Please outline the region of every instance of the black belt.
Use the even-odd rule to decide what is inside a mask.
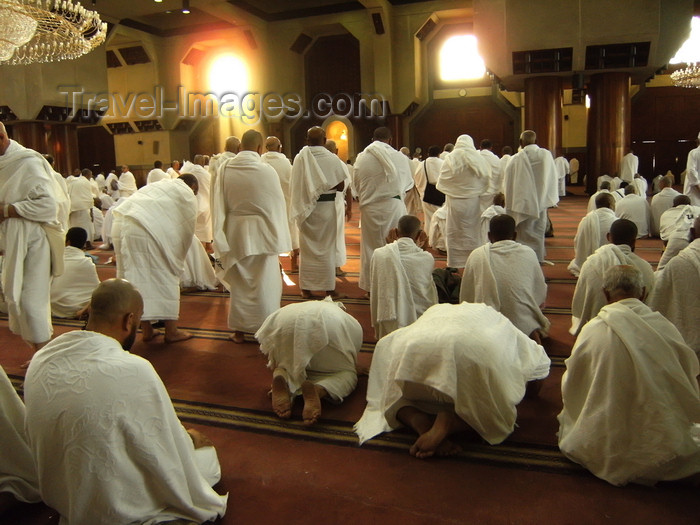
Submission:
[[[331,194],[321,194],[319,197],[317,202],[324,202],[335,201],[336,195],[335,193]]]

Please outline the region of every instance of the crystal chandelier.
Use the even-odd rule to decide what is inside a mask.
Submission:
[[[104,42],[107,28],[96,12],[87,10],[78,3],[74,3],[70,0],[0,0],[0,64],[23,64],[53,62],[77,58],[89,52]]]
[[[696,88],[700,88],[700,66],[696,63],[691,63],[685,68],[676,71],[671,74],[671,78],[674,85],[681,87]]]

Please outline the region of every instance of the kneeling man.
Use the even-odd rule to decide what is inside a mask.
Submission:
[[[524,397],[528,381],[541,380],[549,375],[550,361],[543,348],[519,330],[504,316],[485,304],[462,303],[458,305],[441,304],[431,307],[413,324],[395,331],[380,340],[376,345],[368,381],[367,408],[355,428],[361,443],[381,433],[406,425],[418,433],[419,437],[409,451],[418,458],[455,454],[460,449],[446,439],[450,434],[472,428],[491,444],[501,443],[513,432],[516,418],[516,406]]]
[[[272,409],[281,418],[286,419],[291,416],[292,395],[303,395],[304,403],[303,416],[304,424],[313,425],[321,415],[321,399],[326,398],[338,403],[353,391],[357,383],[356,361],[362,342],[362,328],[358,321],[344,311],[344,306],[328,297],[324,300],[290,304],[276,311],[269,316],[255,335],[259,342],[261,351],[269,358],[268,367],[273,370],[272,393]]]
[[[220,468],[212,443],[196,431],[186,431],[178,419],[164,385],[149,362],[127,351],[133,343],[143,310],[143,301],[137,290],[127,281],[112,278],[100,284],[92,294],[87,329],[61,334],[33,357],[25,379],[26,429],[38,472],[40,492],[46,504],[58,511],[67,524],[99,524],[156,523],[179,519],[201,523],[224,515],[227,497],[219,495],[210,487],[220,479]]]
[[[646,291],[641,272],[632,266],[615,266],[606,270],[603,287],[608,304],[581,330],[571,354],[565,363],[567,369],[562,380],[563,409],[559,416],[559,447],[568,458],[582,465],[598,477],[619,486],[632,482],[651,484],[661,480],[677,480],[700,472],[700,426],[700,398],[697,379],[699,369],[697,356],[685,343],[679,331],[665,318],[642,303]]]

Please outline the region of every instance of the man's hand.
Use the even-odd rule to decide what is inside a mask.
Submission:
[[[415,242],[418,247],[424,250],[427,250],[429,245],[429,240],[428,236],[424,230],[420,230],[419,234]]]
[[[190,436],[193,442],[195,450],[207,446],[214,446],[213,442],[210,439],[200,432],[191,428],[186,430]]]
[[[398,228],[392,228],[389,232],[386,238],[387,245],[395,241],[399,238]]]

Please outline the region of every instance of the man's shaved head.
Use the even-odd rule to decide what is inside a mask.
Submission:
[[[400,237],[408,237],[414,239],[417,237],[421,229],[421,221],[417,217],[410,215],[404,215],[399,219],[398,224],[398,233]]]
[[[389,128],[385,127],[376,128],[373,134],[373,141],[379,141],[389,143],[392,138],[392,134]]]
[[[192,191],[196,196],[198,192],[198,180],[195,175],[191,174],[181,174],[178,178],[184,182]]]
[[[226,139],[225,146],[225,151],[233,153],[238,153],[241,145],[241,141],[238,137],[234,136],[230,136]]]
[[[323,146],[326,141],[326,136],[325,131],[322,127],[316,126],[312,126],[307,132],[306,139],[308,146]]]
[[[410,158],[410,150],[408,147],[404,146],[405,147],[401,147],[399,151],[403,154]]]
[[[509,146],[504,146],[501,151],[502,155],[511,155],[512,153],[512,148]]]
[[[520,136],[520,142],[522,146],[525,146],[536,143],[536,133],[531,130],[524,130]]]
[[[631,298],[643,300],[645,295],[645,288],[642,273],[636,267],[629,265],[618,265],[609,268],[605,271],[603,281],[603,290],[609,304],[610,303],[625,299]]]
[[[673,207],[684,205],[690,205],[690,197],[686,195],[683,194],[675,196],[673,202]]]
[[[443,151],[446,152],[452,152],[454,149],[454,144],[452,143],[449,143],[445,144]]]
[[[325,148],[329,151],[334,154],[337,154],[338,150],[338,149],[337,145],[335,141],[330,139],[327,139],[325,143]]]
[[[616,245],[626,244],[627,245],[634,249],[635,242],[637,237],[638,230],[635,223],[627,219],[618,219],[612,223],[609,233],[609,241]]]
[[[595,203],[596,209],[607,208],[614,209],[615,200],[611,193],[600,193],[595,199]]]
[[[431,145],[428,149],[428,157],[439,157],[441,150],[439,146],[435,145]]]
[[[241,142],[241,149],[247,151],[253,151],[258,153],[262,150],[263,136],[257,131],[252,129],[245,132],[242,137]]]
[[[109,279],[100,283],[93,292],[90,304],[90,321],[106,323],[112,323],[120,319],[125,315],[131,313],[136,313],[143,307],[143,303],[141,295],[131,283],[123,279],[114,278],[116,279]]]
[[[600,189],[603,190],[610,190],[610,188],[611,186],[609,181],[603,181],[600,186]]]
[[[493,216],[490,221],[488,238],[493,243],[505,240],[515,240],[515,220],[510,215],[504,214]]]
[[[197,165],[203,166],[204,164],[204,155],[200,154],[196,154],[193,159],[193,163]]]
[[[663,189],[663,188],[670,187],[673,185],[674,181],[673,177],[667,175],[663,177],[662,177],[659,182],[659,187]]]
[[[10,140],[5,127],[1,121],[0,123],[0,155],[4,155],[6,151],[10,144]]]
[[[628,184],[624,189],[624,191],[625,195],[636,194],[636,188],[634,185],[630,184]]]
[[[505,196],[504,194],[499,192],[499,193],[495,194],[493,200],[493,205],[500,206],[504,208],[505,206]]]
[[[281,142],[279,138],[275,136],[267,136],[265,143],[265,147],[267,151],[280,152],[281,150]]]

